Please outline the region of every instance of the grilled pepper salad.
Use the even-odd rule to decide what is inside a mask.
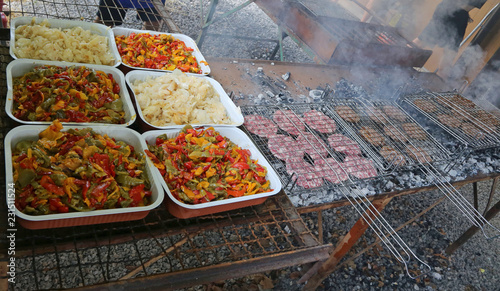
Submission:
[[[158,136],[155,145],[148,145],[149,151],[146,152],[160,172],[167,184],[173,196],[180,201],[189,204],[194,204],[273,191],[270,187],[270,182],[266,179],[267,169],[250,158],[251,152],[247,149],[242,149],[227,138],[222,136],[211,127],[204,129],[194,129],[188,125],[174,138],[169,138],[165,135]]]
[[[141,206],[149,205],[151,198],[150,183],[145,170],[145,159],[144,155],[135,151],[133,147],[121,141],[116,141],[106,135],[97,134],[91,128],[72,129],[62,132],[62,126],[60,122],[56,121],[39,134],[39,139],[35,141],[21,141],[15,145],[12,156],[16,198],[15,202],[16,208],[26,214],[37,215]]]
[[[170,35],[166,34],[153,35],[148,33],[133,33],[128,36],[115,36],[115,41],[123,62],[128,65],[135,67],[149,68],[153,69],[168,70],[172,71],[177,68],[183,72],[196,73],[201,74],[202,72],[198,65],[196,57],[192,55],[193,49],[189,47],[182,41],[177,39]]]
[[[125,123],[123,105],[119,95],[120,87],[111,74],[96,70],[89,69],[83,66],[79,67],[39,66],[22,76],[13,79],[13,115],[20,120],[31,121],[52,121],[57,119],[66,122],[96,122],[120,124]]]

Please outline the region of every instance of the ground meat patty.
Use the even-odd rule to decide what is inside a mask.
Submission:
[[[382,111],[381,109],[374,107],[367,107],[366,113],[371,120],[377,123],[379,123],[383,124],[388,122],[388,120],[385,115]]]
[[[252,133],[265,138],[276,134],[277,128],[276,124],[269,119],[265,117],[258,115],[246,115],[245,118],[244,126]]]
[[[296,113],[290,110],[278,110],[273,114],[273,119],[281,129],[291,134],[296,135],[305,130],[305,125],[301,120],[296,114]]]
[[[414,123],[403,123],[402,126],[404,130],[408,135],[410,137],[414,139],[420,140],[424,140],[428,138],[427,137],[426,133],[421,127]]]
[[[340,105],[341,106],[336,106],[335,109],[336,113],[343,119],[348,122],[355,123],[360,121],[360,117],[359,116],[352,108],[348,106]]]
[[[317,175],[335,184],[337,184],[348,179],[347,173],[343,170],[341,166],[341,162],[340,162],[333,158],[328,158],[322,159],[315,160],[315,167]]]
[[[481,109],[477,111],[474,116],[481,122],[485,125],[489,127],[495,127],[500,125],[500,120],[490,113],[484,110]]]
[[[384,127],[384,133],[388,136],[395,141],[400,142],[406,142],[407,140],[407,138],[404,133],[401,132],[397,127],[390,125]]]
[[[286,172],[290,175],[292,179],[292,184],[296,179],[296,185],[300,186],[307,189],[320,187],[323,183],[323,179],[317,174],[315,167],[310,164],[301,158],[297,157],[292,157],[286,161]]]
[[[361,151],[360,148],[356,142],[345,136],[341,134],[334,134],[330,136],[329,136],[327,141],[330,146],[335,150],[339,152],[343,153],[347,155],[361,155]]]
[[[268,143],[268,147],[271,152],[278,158],[282,160],[286,160],[287,158],[294,157],[302,157],[304,153],[302,148],[292,137],[279,134],[276,134],[269,137]]]
[[[311,133],[303,132],[297,138],[297,142],[302,150],[310,155],[312,159],[318,159],[322,157],[326,157],[328,154],[327,146],[320,138]]]
[[[413,104],[418,108],[425,112],[431,113],[437,111],[438,109],[434,103],[433,101],[421,99],[417,99],[413,101]]]
[[[373,177],[377,177],[377,172],[375,167],[373,161],[357,156],[347,156],[344,161],[342,165],[347,172],[351,175],[357,178],[362,179]]]
[[[421,163],[428,163],[432,162],[432,157],[422,148],[411,145],[408,145],[406,151],[409,156],[413,159]]]
[[[440,114],[436,116],[439,121],[444,125],[450,127],[460,127],[460,126],[462,122],[461,120],[451,115],[447,114]]]
[[[407,117],[400,109],[394,106],[390,105],[386,105],[382,107],[385,114],[389,117],[399,121],[405,121]]]
[[[464,97],[457,94],[455,95],[448,100],[450,100],[452,104],[467,108],[475,108],[476,106],[476,104],[470,100]]]
[[[382,157],[390,164],[396,165],[397,166],[401,166],[405,164],[406,160],[405,156],[398,151],[392,147],[388,146],[383,146],[380,150],[379,152]]]
[[[460,127],[463,132],[473,138],[482,139],[485,137],[485,133],[473,124],[472,123],[464,122]]]
[[[313,110],[312,110],[303,114],[303,118],[306,124],[307,124],[312,128],[322,133],[329,134],[334,133],[336,129],[336,124],[334,120],[333,120],[323,113],[319,111]]]
[[[359,129],[359,134],[368,142],[375,146],[382,146],[385,142],[384,137],[374,129],[372,127],[364,126]]]

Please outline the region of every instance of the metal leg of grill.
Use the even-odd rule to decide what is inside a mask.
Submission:
[[[310,278],[302,278],[301,281],[308,280],[303,290],[316,290],[321,283],[331,272],[341,260],[349,251],[370,226],[365,220],[361,217],[354,225],[351,229],[337,245],[335,249],[330,256],[325,262],[319,262],[316,264],[321,264],[317,272]],[[393,199],[391,198],[387,198],[382,200],[377,200],[372,202],[373,206],[378,212],[382,211],[387,204]],[[370,216],[374,216],[367,214],[365,211],[365,215]]]
[[[468,241],[480,228],[475,226],[471,226],[467,231],[462,234],[458,239],[449,246],[447,248],[444,252],[448,255],[450,255],[458,249],[462,245]],[[488,222],[495,217],[500,211],[500,199],[497,203],[488,210],[488,208],[486,208],[485,212],[484,217]],[[492,198],[495,192],[497,182],[499,178],[494,178],[493,182],[487,207],[489,207]]]

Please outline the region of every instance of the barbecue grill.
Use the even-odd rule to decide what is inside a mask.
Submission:
[[[304,131],[292,136],[281,128],[276,133],[294,139],[302,138],[312,150],[301,158],[306,163],[315,164],[314,157],[323,162],[323,168],[335,173],[339,182],[344,174],[348,179],[337,184],[325,179],[321,187],[305,188],[298,185],[299,175],[286,172],[286,162],[276,157],[270,150],[266,139],[254,134],[248,128],[243,127],[280,176],[289,197],[282,194],[270,199],[263,205],[200,218],[181,220],[171,217],[163,207],[156,209],[144,221],[89,227],[79,227],[63,234],[56,230],[40,231],[18,230],[18,255],[20,266],[18,274],[23,280],[35,282],[37,288],[65,288],[104,283],[108,286],[126,284],[130,287],[147,287],[148,278],[172,282],[172,286],[181,287],[192,285],[192,277],[201,278],[202,283],[244,274],[245,263],[253,263],[260,270],[326,260],[330,245],[322,245],[305,225],[294,206],[305,206],[304,202],[317,194],[320,200],[309,200],[313,205],[327,204],[342,199],[351,205],[367,223],[393,256],[404,265],[409,276],[414,278],[427,272],[432,268],[414,253],[385,218],[379,214],[379,204],[370,202],[365,185],[377,189],[381,180],[390,179],[404,172],[419,172],[438,187],[487,237],[492,237],[487,230],[498,231],[452,186],[439,165],[451,164],[461,153],[452,153],[420,125],[419,120],[406,112],[407,105],[413,108],[413,103],[405,100],[401,102],[375,101],[359,98],[350,99],[334,98],[330,102],[318,103],[263,106],[241,106],[244,115],[254,114],[271,119],[276,112],[281,112],[294,128],[303,127]],[[353,140],[359,146],[362,157],[372,160],[378,175],[368,178],[358,177],[342,164],[347,155],[328,146],[328,135],[317,131],[307,123],[298,124],[294,121],[311,109],[318,111],[336,122],[338,132]],[[453,134],[459,142],[477,150],[497,149],[499,145],[496,134],[478,115],[480,111],[456,108],[447,102],[452,110],[470,116],[469,122],[486,134],[480,143],[474,148],[475,138]],[[411,49],[411,45],[383,27],[370,27],[366,28],[371,35],[354,35],[353,38],[383,46],[405,46]],[[361,127],[369,127],[382,137],[384,143],[402,154],[404,161],[396,155],[384,158],[380,153],[381,146],[372,144],[359,134]],[[360,118],[359,122],[347,122],[335,110],[335,106],[349,106]],[[395,120],[379,109],[385,106],[393,106],[404,112],[405,120]],[[417,124],[414,133],[423,131],[424,139],[410,137],[402,125],[409,122]],[[432,157],[432,161],[415,157],[408,153],[409,149],[421,148]],[[88,3],[80,16],[88,20],[94,19],[89,12],[97,6]],[[15,125],[1,116],[2,134]],[[79,270],[77,278],[64,278],[68,269]],[[112,268],[122,269],[123,277],[110,277]],[[40,13],[34,11],[30,14],[40,16],[59,17],[48,12]],[[86,278],[86,273],[98,273],[93,279]],[[319,100],[327,99],[328,86]],[[36,262],[44,263],[45,269],[37,269]],[[2,68],[0,78],[4,81],[6,68]],[[9,59],[8,52],[4,50],[2,57]],[[47,275],[50,282],[39,280]],[[142,248],[153,249],[147,254]],[[0,82],[0,89],[5,89],[5,84]],[[47,263],[47,252],[52,260]],[[53,5],[43,0],[43,5]],[[383,129],[391,125],[389,132]],[[348,38],[350,33],[341,37]]]

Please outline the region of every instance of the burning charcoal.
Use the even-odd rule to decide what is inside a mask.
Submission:
[[[293,103],[294,101],[295,100],[291,97],[288,97],[287,101],[290,103]]]
[[[281,76],[283,80],[287,81],[290,77],[290,72],[288,72],[286,73]]]

